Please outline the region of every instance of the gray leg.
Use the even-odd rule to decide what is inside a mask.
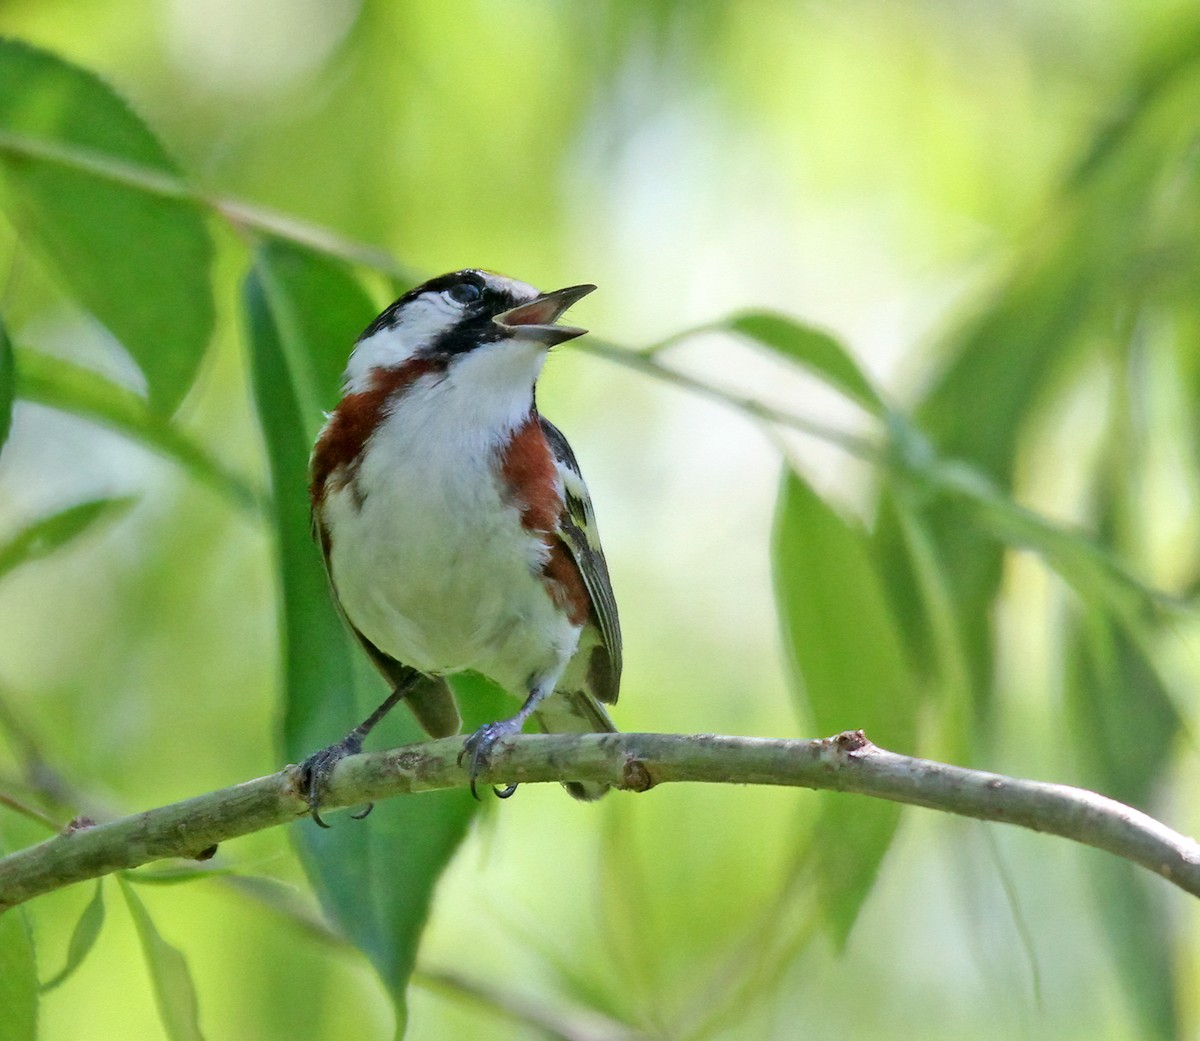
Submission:
[[[469,757],[470,792],[478,800],[476,781],[478,776],[489,764],[492,751],[498,741],[510,735],[520,733],[529,717],[549,694],[553,692],[557,675],[534,686],[520,710],[512,717],[481,726],[467,738],[457,760],[461,766],[464,758]],[[499,798],[509,798],[515,791],[518,785],[512,784],[504,788],[492,788]]]
[[[330,827],[319,814],[320,795],[334,767],[342,758],[360,753],[367,735],[399,701],[404,698],[421,674],[413,672],[405,681],[396,686],[389,696],[366,719],[347,734],[345,738],[307,757],[299,766],[306,791],[310,815],[316,824],[324,828]],[[373,809],[373,804],[369,804],[366,808],[353,816],[358,820],[364,817]]]

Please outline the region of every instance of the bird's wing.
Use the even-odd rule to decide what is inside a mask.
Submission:
[[[558,533],[580,572],[591,601],[599,642],[592,652],[587,674],[592,693],[603,702],[617,702],[622,664],[622,644],[617,607],[605,558],[599,540],[591,499],[573,452],[563,434],[546,419],[538,417],[553,456],[564,491],[564,507],[559,520]]]

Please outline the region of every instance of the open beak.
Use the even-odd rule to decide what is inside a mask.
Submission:
[[[554,324],[570,306],[596,289],[596,285],[584,284],[565,288],[544,294],[529,302],[513,308],[494,317],[493,321],[512,335],[525,339],[535,340],[549,347],[583,335],[588,331],[581,328]]]

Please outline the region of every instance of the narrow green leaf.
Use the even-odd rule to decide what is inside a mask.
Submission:
[[[172,412],[191,385],[213,328],[214,310],[209,273],[213,250],[201,210],[192,202],[137,189],[98,175],[86,165],[0,148],[0,200],[21,235],[46,260],[64,286],[122,342],[145,373],[151,403],[161,412]],[[148,127],[111,88],[90,72],[20,42],[0,39],[0,132],[51,144],[72,145],[171,176],[178,171]]]
[[[1174,1041],[1186,1035],[1182,1028],[1177,995],[1185,993],[1187,986],[1173,958],[1169,940],[1175,926],[1161,889],[1133,864],[1118,858],[1090,855],[1086,863],[1095,895],[1091,905],[1096,908],[1112,953],[1118,979],[1137,1027],[1135,1036],[1144,1041]]]
[[[946,344],[946,363],[915,416],[944,459],[962,460],[987,476],[1004,496],[1011,495],[1014,468],[1027,424],[1089,357],[1105,353],[1120,371],[1128,361],[1111,356],[1137,341],[1130,328],[1160,311],[1164,298],[1192,302],[1196,277],[1194,242],[1196,170],[1176,129],[1197,106],[1198,92],[1194,53],[1180,42],[1193,39],[1190,32],[1150,59],[1117,119],[1101,126],[1037,224],[1038,230],[991,295]],[[1001,581],[1003,548],[973,521],[973,504],[950,500],[929,511],[929,523],[952,580],[956,611],[968,635],[976,704],[982,719],[991,698],[993,607]],[[1161,261],[1147,269],[1148,255]]]
[[[955,762],[969,759],[970,738],[969,715],[965,710],[971,701],[971,678],[964,635],[953,607],[950,580],[918,503],[900,488],[882,504],[890,512],[893,523],[878,526],[872,541],[874,557],[900,633],[907,637],[908,660],[923,665],[922,680],[936,691],[940,702],[939,732],[945,757]],[[900,546],[882,546],[880,540],[894,535],[902,541]],[[922,634],[928,634],[929,643],[922,642]]]
[[[24,908],[17,907],[0,915],[0,1041],[36,1041],[39,997],[35,956],[32,938]]]
[[[1119,621],[1098,605],[1085,606],[1067,634],[1065,686],[1073,745],[1077,750],[1085,784],[1129,804],[1152,812],[1156,790],[1165,780],[1170,767],[1169,749],[1183,726],[1153,664]],[[1120,979],[1143,1037],[1168,1041],[1179,1035],[1175,999],[1180,975],[1165,939],[1171,929],[1162,894],[1129,865],[1106,858],[1090,858],[1088,865],[1095,891],[1093,906],[1109,941]]]
[[[274,914],[300,930],[309,938],[333,947],[346,948],[349,944],[345,937],[312,902],[293,885],[272,877],[257,875],[229,874],[222,879],[223,885],[259,906],[267,908]]]
[[[69,942],[66,961],[62,970],[52,978],[40,986],[43,993],[49,991],[60,985],[74,973],[87,957],[99,936],[104,923],[105,911],[103,896],[103,879],[98,879],[93,896],[85,908],[76,924]]]
[[[17,397],[86,418],[118,432],[174,461],[193,477],[209,485],[245,509],[256,511],[263,509],[263,496],[243,478],[229,470],[200,445],[172,424],[168,418],[154,411],[142,397],[80,366],[30,350],[17,350],[15,380]]]
[[[1166,753],[1183,726],[1155,668],[1120,623],[1098,607],[1086,607],[1068,635],[1067,706],[1086,785],[1152,813],[1154,795],[1171,767]],[[1094,902],[1117,965],[1120,979],[1144,1036],[1165,1041],[1178,1036],[1175,981],[1178,972],[1164,938],[1171,932],[1161,893],[1151,887],[1131,868],[1098,858],[1087,862],[1097,894]]]
[[[0,449],[1,451],[10,431],[15,393],[14,385],[15,377],[12,347],[3,322],[0,320]]]
[[[883,416],[889,410],[848,350],[830,334],[778,314],[763,312],[745,312],[727,321],[723,327],[756,341],[786,359],[802,366],[819,376],[873,414]]]
[[[227,876],[237,870],[231,865],[215,864],[211,861],[203,862],[180,860],[159,865],[142,867],[135,870],[127,870],[122,873],[125,879],[134,885],[168,886],[187,883],[201,879]]]
[[[911,750],[915,742],[916,686],[864,532],[840,517],[798,474],[788,471],[783,480],[773,539],[774,577],[782,627],[796,677],[796,696],[822,736],[860,727],[872,739],[888,747]],[[834,795],[824,797],[811,847],[827,920],[836,942],[843,945],[866,898],[897,826],[900,811],[893,804]]]
[[[286,687],[282,734],[285,753],[293,762],[339,739],[387,694],[351,639],[332,603],[318,550],[311,537],[306,489],[308,455],[323,409],[336,401],[338,379],[355,338],[377,310],[342,265],[280,242],[267,242],[259,248],[245,293],[256,399],[269,457],[273,486],[282,610],[281,635]],[[327,832],[304,820],[292,829],[293,838],[323,907],[346,936],[368,955],[395,999],[400,1032],[403,1028],[405,992],[436,882],[462,838],[477,805],[466,791],[446,791],[386,802],[361,824],[344,818]],[[512,707],[498,702],[493,692],[476,688],[459,693],[468,722],[496,719]],[[421,741],[420,728],[402,708],[383,724],[381,742]]]
[[[203,1041],[198,1019],[198,1001],[193,981],[184,955],[161,936],[144,904],[131,885],[118,875],[118,881],[134,922],[152,982],[161,1022],[169,1041]]]
[[[0,545],[0,578],[25,562],[45,557],[86,532],[99,522],[114,520],[126,511],[136,500],[132,498],[104,498],[84,502],[34,522],[12,535]]]
[[[281,622],[285,672],[284,752],[295,760],[336,739],[357,722],[359,714],[352,664],[357,655],[333,606],[318,548],[313,541],[307,495],[309,454],[325,408],[332,407],[337,397],[336,369],[323,358],[347,357],[354,339],[370,319],[374,308],[343,265],[271,240],[259,248],[245,291],[255,401],[266,444],[273,493],[272,512],[276,526],[283,615]],[[330,315],[344,315],[340,328],[329,329]],[[379,688],[362,696],[367,702]]]
[[[927,475],[932,483],[973,512],[973,522],[977,532],[989,537],[996,543],[1035,551],[1085,599],[1103,602],[1118,615],[1131,621],[1138,613],[1149,614],[1161,609],[1181,606],[1172,597],[1148,585],[1130,572],[1114,554],[1087,532],[1058,525],[1016,503],[974,469],[948,462],[932,468]]]

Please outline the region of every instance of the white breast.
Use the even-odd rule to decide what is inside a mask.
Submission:
[[[435,675],[475,668],[519,695],[527,691],[531,682],[559,674],[576,649],[579,632],[553,605],[538,575],[548,553],[543,541],[522,529],[518,507],[505,500],[494,472],[498,449],[530,414],[532,387],[545,352],[534,344],[505,344],[456,359],[445,375],[425,376],[412,386],[368,442],[353,482],[327,492],[322,516],[331,534],[330,568],[336,592],[351,622],[377,647],[403,663]]]

